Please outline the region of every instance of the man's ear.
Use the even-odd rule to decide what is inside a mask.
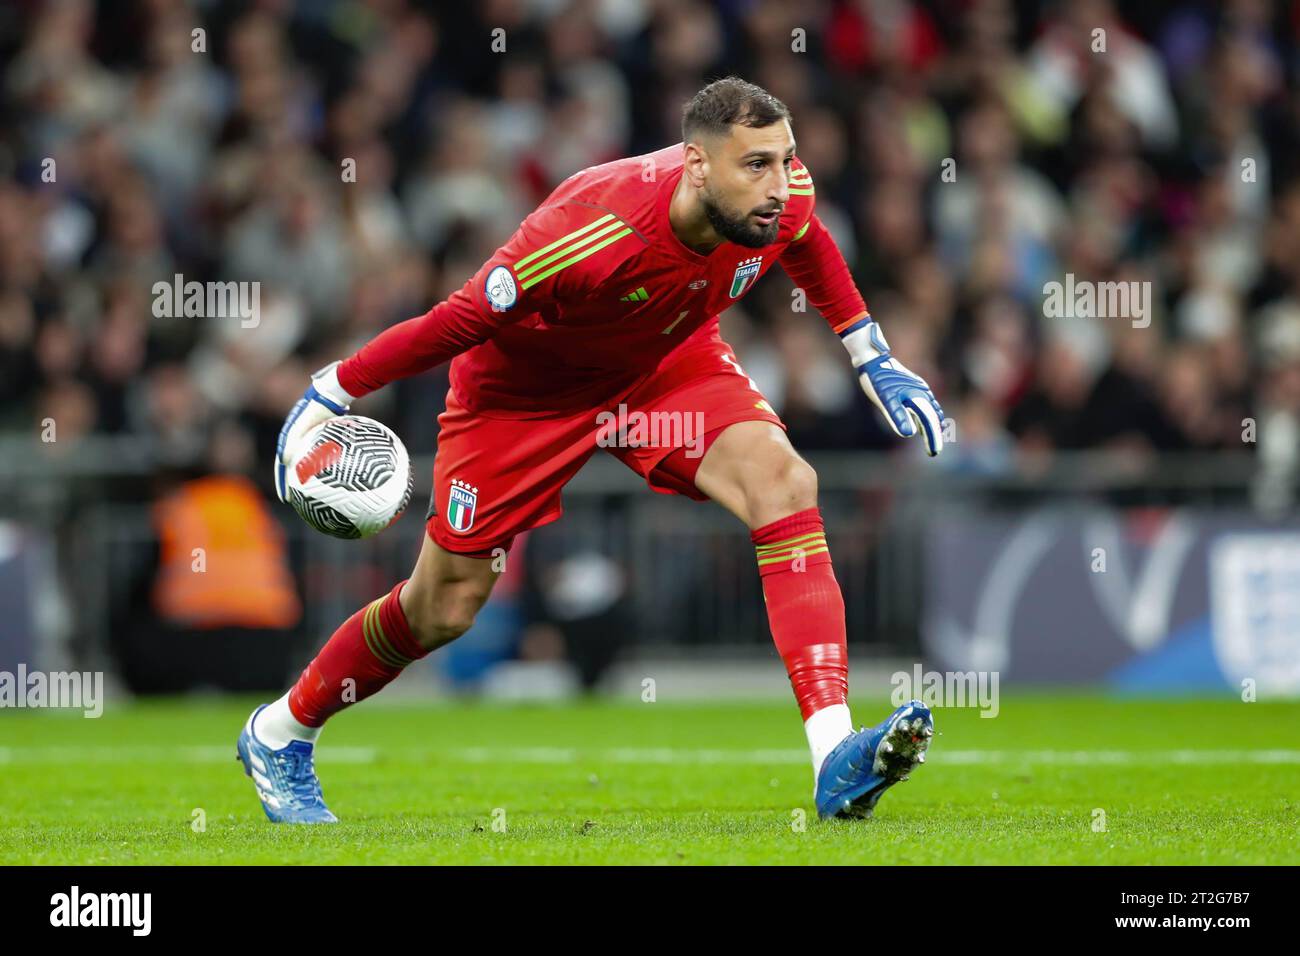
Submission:
[[[694,188],[702,188],[707,178],[709,166],[709,158],[704,146],[696,140],[685,144],[684,151],[684,174],[689,184]]]

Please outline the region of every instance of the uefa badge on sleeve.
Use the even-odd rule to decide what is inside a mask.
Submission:
[[[484,288],[484,295],[494,312],[504,312],[510,310],[516,303],[518,295],[518,287],[514,276],[506,266],[500,265],[491,270],[485,281]]]
[[[462,480],[454,479],[451,483],[446,517],[449,525],[454,532],[464,533],[471,529],[474,519],[477,500],[477,488]]]

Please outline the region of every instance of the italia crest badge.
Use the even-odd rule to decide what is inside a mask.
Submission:
[[[475,515],[477,500],[477,488],[462,480],[454,479],[451,483],[446,515],[448,523],[453,531],[460,533],[467,532],[472,526]]]
[[[734,299],[740,297],[746,290],[761,270],[762,255],[741,261],[735,270],[729,296]]]

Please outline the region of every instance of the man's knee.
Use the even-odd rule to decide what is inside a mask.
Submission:
[[[706,454],[695,477],[697,487],[754,529],[816,506],[817,496],[817,477],[814,469],[793,450],[783,430],[768,422],[741,422],[726,429]]]
[[[817,505],[817,476],[815,470],[803,459],[792,453],[782,456],[768,468],[756,470],[750,490],[748,505],[752,527],[759,527]]]
[[[478,611],[486,601],[491,591],[492,581],[481,579],[443,580],[428,582],[412,578],[405,587],[401,596],[402,605],[413,635],[423,648],[430,650],[455,640],[471,627]]]

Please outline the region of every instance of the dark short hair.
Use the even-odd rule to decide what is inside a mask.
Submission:
[[[703,88],[683,107],[682,129],[683,141],[688,142],[699,134],[728,136],[732,125],[760,128],[769,126],[781,120],[790,118],[790,111],[783,102],[762,88],[734,76],[714,81]]]

